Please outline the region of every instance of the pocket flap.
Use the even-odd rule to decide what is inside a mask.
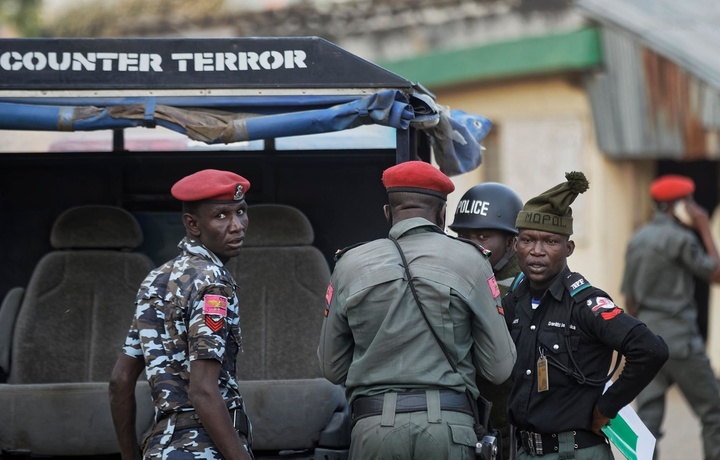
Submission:
[[[477,436],[472,428],[464,425],[457,425],[449,424],[451,431],[452,435],[452,439],[454,443],[471,447],[475,447],[477,443]]]

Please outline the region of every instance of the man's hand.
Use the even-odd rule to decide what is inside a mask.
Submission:
[[[692,227],[696,229],[700,229],[701,227],[709,225],[709,216],[708,212],[691,198],[687,198],[684,200],[687,213],[692,220]]]
[[[601,430],[604,426],[608,425],[610,419],[602,414],[596,405],[593,410],[592,431],[601,436],[604,436]]]

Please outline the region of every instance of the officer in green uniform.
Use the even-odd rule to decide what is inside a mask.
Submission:
[[[720,459],[720,389],[705,351],[705,346],[697,324],[697,307],[694,296],[696,277],[715,283],[720,281],[720,258],[712,237],[707,212],[694,202],[692,195],[695,189],[693,180],[685,176],[665,175],[655,180],[649,188],[656,210],[653,220],[637,231],[628,244],[622,290],[626,297],[628,306],[635,315],[666,340],[671,357],[655,378],[637,397],[637,413],[652,433],[659,439],[665,410],[665,395],[670,385],[677,384],[701,422],[705,459]],[[695,232],[700,236],[702,243],[698,239]]]
[[[514,224],[523,204],[519,196],[510,188],[500,183],[488,182],[471,187],[461,198],[456,209],[453,223],[449,227],[461,237],[472,241],[491,251],[489,259],[501,292],[501,298],[506,295],[513,281],[520,271],[517,261],[517,255],[514,248],[518,231]],[[502,437],[502,458],[509,460],[514,453],[510,447],[513,442],[506,412],[507,399],[513,383],[509,380],[499,385],[494,385],[478,375],[477,384],[481,395],[493,403],[490,417],[491,427],[499,430]]]
[[[453,183],[433,165],[420,161],[410,161],[388,168],[381,179],[387,190],[389,203],[384,209],[386,218],[392,226],[389,236],[344,250],[339,253],[327,292],[327,307],[318,352],[322,373],[331,382],[345,385],[352,408],[353,422],[350,451],[350,459],[472,459],[477,439],[471,402],[477,399],[476,372],[497,385],[507,379],[515,359],[515,351],[500,308],[500,293],[485,251],[473,243],[453,238],[444,233],[447,195],[455,189]]]
[[[666,344],[641,322],[619,309],[605,292],[593,286],[581,274],[570,271],[566,259],[574,253],[575,244],[570,238],[573,232],[572,202],[590,186],[582,172],[566,173],[566,181],[529,200],[518,215],[516,225],[519,231],[516,248],[522,273],[502,303],[517,351],[517,360],[512,373],[513,386],[508,403],[508,416],[516,431],[518,441],[517,460],[540,457],[544,460],[606,460],[614,457],[601,429],[625,406],[630,403],[651,380],[667,359],[668,353]],[[615,351],[625,357],[622,373],[605,392],[605,384],[613,373],[610,369]]]

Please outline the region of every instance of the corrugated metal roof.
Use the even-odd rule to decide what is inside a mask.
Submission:
[[[591,101],[599,147],[609,155],[620,158],[653,158],[696,159],[720,157],[720,52],[720,3],[704,0],[684,0],[680,2],[664,0],[578,0],[578,5],[590,18],[602,23],[602,44],[605,65],[603,71],[589,74],[586,81]]]
[[[609,22],[637,35],[650,49],[674,62],[707,83],[720,90],[720,26],[720,2],[712,0],[578,0],[577,4],[588,16],[601,22]]]

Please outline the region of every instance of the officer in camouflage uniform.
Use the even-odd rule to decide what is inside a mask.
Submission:
[[[248,460],[253,458],[250,448],[250,428],[235,378],[236,356],[241,346],[237,285],[223,264],[240,252],[248,225],[247,206],[244,197],[251,185],[245,178],[228,171],[204,170],[179,180],[171,190],[174,197],[183,202],[183,219],[187,234],[178,245],[180,255],[151,272],[142,283],[136,299],[136,312],[123,349],[113,371],[110,384],[111,409],[123,459],[140,458],[141,453],[135,433],[135,382],[144,369],[150,384],[156,414],[155,422],[142,450],[143,458],[182,459],[188,458]]]
[[[447,195],[455,188],[450,179],[433,166],[423,161],[408,161],[387,169],[381,178],[389,194],[384,216],[392,226],[388,239],[380,239],[339,252],[326,297],[328,303],[318,353],[323,375],[332,382],[344,384],[352,407],[353,427],[351,435],[350,458],[359,460],[372,459],[458,460],[472,458],[477,440],[471,403],[478,395],[475,379],[476,371],[496,384],[508,379],[515,357],[515,351],[499,307],[500,293],[484,250],[468,242],[452,238],[443,232]],[[405,272],[403,256],[412,276],[412,285]],[[420,306],[413,296],[411,286],[415,286]]]
[[[500,183],[489,182],[474,186],[462,196],[457,206],[453,223],[448,227],[457,233],[459,237],[470,240],[491,251],[489,261],[492,266],[502,298],[506,295],[513,281],[520,271],[514,246],[518,231],[515,226],[517,216],[523,206],[521,199],[512,189]],[[502,437],[502,455],[497,458],[512,459],[515,453],[510,447],[514,442],[508,421],[506,407],[512,384],[510,378],[497,386],[478,375],[477,384],[481,395],[492,403],[490,418],[491,428],[498,429]]]

